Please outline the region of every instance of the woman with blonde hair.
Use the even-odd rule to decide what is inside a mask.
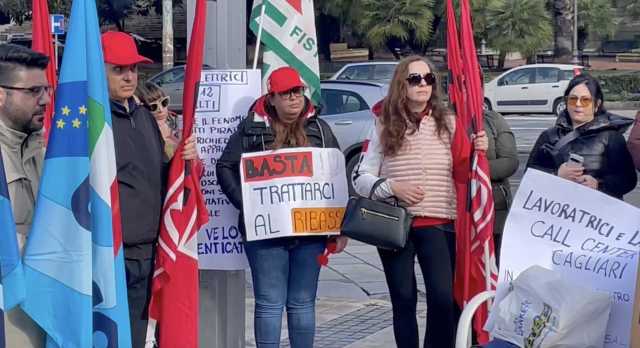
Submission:
[[[418,56],[412,56],[402,60],[396,68],[386,97],[372,109],[377,118],[365,150],[352,178],[355,189],[361,195],[368,195],[374,184],[381,178],[387,179],[374,191],[374,198],[384,200],[395,196],[414,217],[406,246],[398,250],[378,249],[392,301],[394,334],[397,346],[401,348],[419,348],[419,337],[416,317],[417,287],[414,267],[416,255],[424,278],[428,311],[424,347],[435,348],[453,348],[456,323],[456,312],[453,297],[453,278],[455,255],[454,222],[456,218],[456,203],[455,182],[464,180],[468,172],[472,144],[467,137],[465,130],[457,126],[455,115],[443,104],[440,95],[438,80],[433,64],[426,59]],[[483,131],[476,135],[473,144],[477,150],[487,151],[488,141]]]
[[[180,137],[178,132],[177,115],[169,110],[168,106],[170,102],[169,96],[159,87],[154,83],[149,81],[141,85],[138,85],[135,95],[145,107],[149,109],[153,115],[158,125],[163,139],[165,143],[165,153],[171,158],[179,143]]]

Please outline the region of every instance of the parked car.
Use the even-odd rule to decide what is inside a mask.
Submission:
[[[578,65],[552,64],[533,64],[517,67],[507,71],[485,85],[484,96],[484,108],[505,113],[554,113],[558,116],[566,107],[563,94],[569,82],[577,73],[581,72],[584,68]]]
[[[365,140],[373,125],[374,118],[370,109],[387,94],[388,85],[381,83],[361,81],[349,81],[327,80],[321,82],[321,91],[322,103],[320,113],[320,117],[328,123],[336,136],[346,159],[346,169],[349,177],[352,173],[358,161]],[[351,185],[351,180],[348,180],[350,194],[356,194]]]
[[[176,112],[181,113],[182,111],[183,88],[185,69],[185,65],[180,65],[163,71],[150,77],[148,81],[152,82],[159,86],[170,98],[169,109]],[[204,63],[203,68],[209,68],[211,67],[205,64]]]
[[[346,80],[369,81],[376,81],[385,83],[389,83],[392,78],[395,69],[398,63],[397,61],[386,61],[384,62],[373,62],[351,63],[347,64],[330,78],[330,80]]]

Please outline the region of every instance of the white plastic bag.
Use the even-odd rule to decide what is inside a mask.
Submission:
[[[524,348],[599,348],[603,346],[607,324],[610,312],[610,296],[606,293],[600,292],[570,283],[558,272],[551,271],[539,266],[532,266],[519,275],[512,283],[507,295],[496,300],[485,328],[494,337],[505,340]]]

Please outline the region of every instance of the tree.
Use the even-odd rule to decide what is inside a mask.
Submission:
[[[362,16],[362,0],[316,0],[315,5],[318,11],[323,14],[336,18],[340,28],[340,34],[339,32],[340,41],[345,42],[354,43],[355,39],[358,34],[357,29],[360,25],[360,20]]]
[[[620,19],[615,18],[615,14],[613,9],[609,0],[580,0],[578,3],[578,31],[579,41],[578,48],[583,47],[586,40],[590,36],[601,38],[606,38],[613,35]],[[579,34],[583,32],[583,36]]]
[[[573,0],[552,0],[552,9],[554,36],[554,56],[556,61],[568,63],[572,57],[573,24]]]
[[[382,0],[362,0],[362,19],[360,23],[360,31],[366,34],[366,40],[372,50],[385,46],[398,58],[396,51],[398,45],[410,44],[416,46],[425,46],[432,35],[433,5],[433,0],[398,0],[394,1]]]
[[[543,2],[536,0],[506,0],[502,2],[493,2],[488,9],[488,18],[492,18],[487,24],[487,35],[489,45],[500,52],[499,66],[504,67],[504,59],[507,53],[514,52],[519,52],[531,61],[539,50],[551,44],[553,37],[553,30],[550,17]]]

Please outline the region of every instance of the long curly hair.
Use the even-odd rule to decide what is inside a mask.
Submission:
[[[308,111],[311,106],[309,100],[305,97],[305,103],[299,116],[293,123],[286,123],[281,120],[275,108],[271,103],[268,96],[264,101],[265,109],[270,119],[275,138],[273,142],[269,147],[270,149],[274,150],[286,147],[301,147],[308,146],[309,144],[305,128],[307,120],[304,116]]]
[[[406,80],[408,73],[410,64],[417,61],[424,61],[429,67],[430,71],[436,75],[436,82],[432,87],[432,92],[427,106],[431,111],[431,115],[434,119],[436,124],[436,131],[439,138],[445,135],[450,136],[451,130],[447,128],[446,116],[451,113],[444,104],[441,97],[440,92],[439,78],[436,72],[434,64],[426,58],[414,55],[404,59],[399,63],[394,72],[387,95],[383,101],[381,118],[382,130],[380,137],[384,155],[389,156],[395,155],[402,148],[406,133],[413,134],[417,131],[422,117],[409,109],[407,95],[408,84]]]

